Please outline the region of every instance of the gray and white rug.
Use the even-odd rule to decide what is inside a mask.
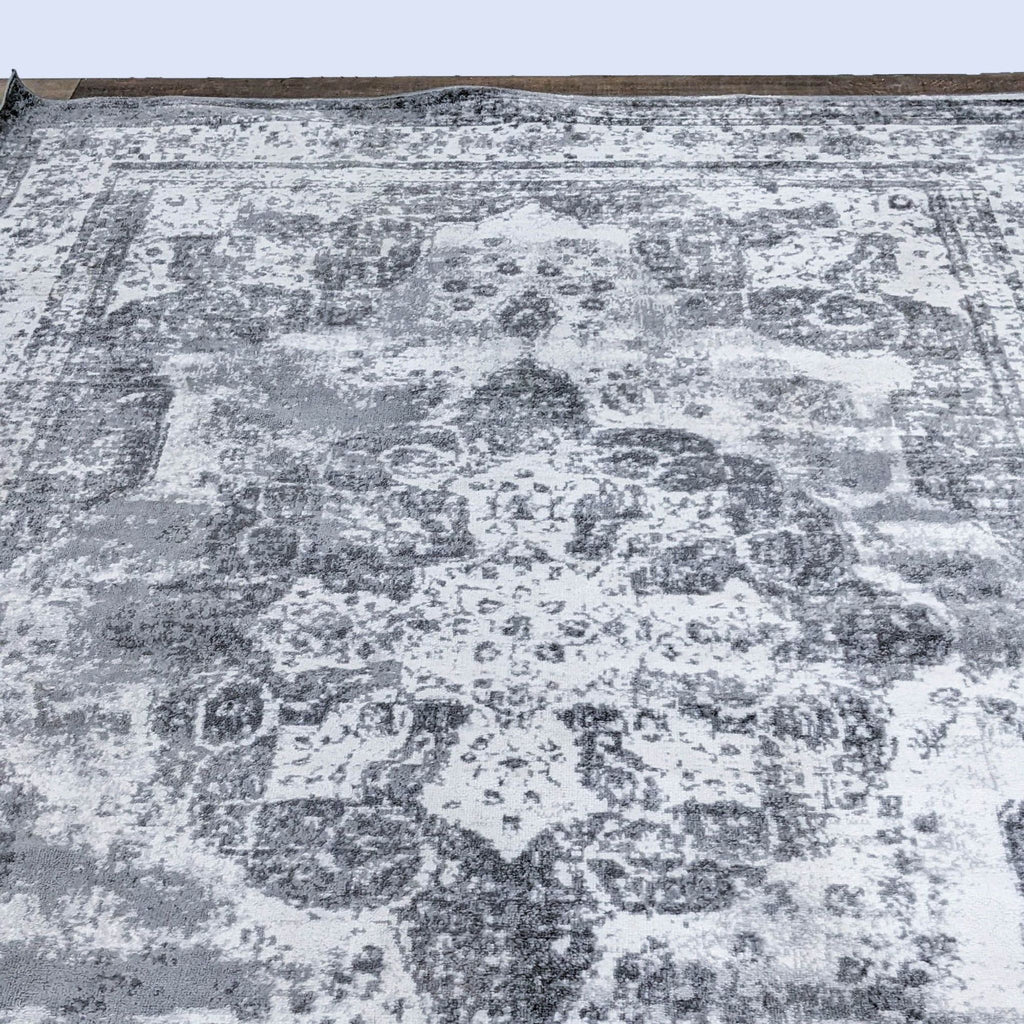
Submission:
[[[14,81],[0,116],[0,1021],[177,1024],[1001,1024],[1024,1020],[1024,290],[1024,98],[819,98],[577,99],[486,90],[447,90],[373,101],[279,102],[164,100],[38,101]]]

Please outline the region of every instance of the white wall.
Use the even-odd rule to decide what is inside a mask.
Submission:
[[[419,0],[334,0],[247,0],[0,0],[0,76],[13,64],[24,77],[124,76],[255,76],[437,74],[613,74],[963,72],[1024,70],[1024,0],[841,0],[761,0],[683,0],[671,3],[648,0],[570,0]]]

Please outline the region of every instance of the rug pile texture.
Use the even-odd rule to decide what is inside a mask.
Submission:
[[[0,1014],[2,1024],[1007,1024],[1024,1021],[1024,288],[1024,100],[1015,97],[592,99],[456,88],[374,101],[38,100],[13,79],[0,116]]]

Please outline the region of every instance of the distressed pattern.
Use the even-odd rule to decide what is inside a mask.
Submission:
[[[39,102],[14,81],[0,120],[0,1022],[354,1024],[1007,1024],[1024,1020],[1024,815],[1022,327],[1024,101],[1017,99],[569,99],[484,90],[445,90],[385,100],[300,103],[151,100]]]

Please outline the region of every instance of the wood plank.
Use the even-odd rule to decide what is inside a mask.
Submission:
[[[1024,72],[966,75],[704,76],[441,76],[298,78],[84,78],[79,81],[73,98],[96,96],[161,96],[178,95],[235,98],[316,98],[373,97],[448,86],[486,86],[555,93],[599,96],[769,94],[806,95],[854,95],[971,94],[1024,92]]]

